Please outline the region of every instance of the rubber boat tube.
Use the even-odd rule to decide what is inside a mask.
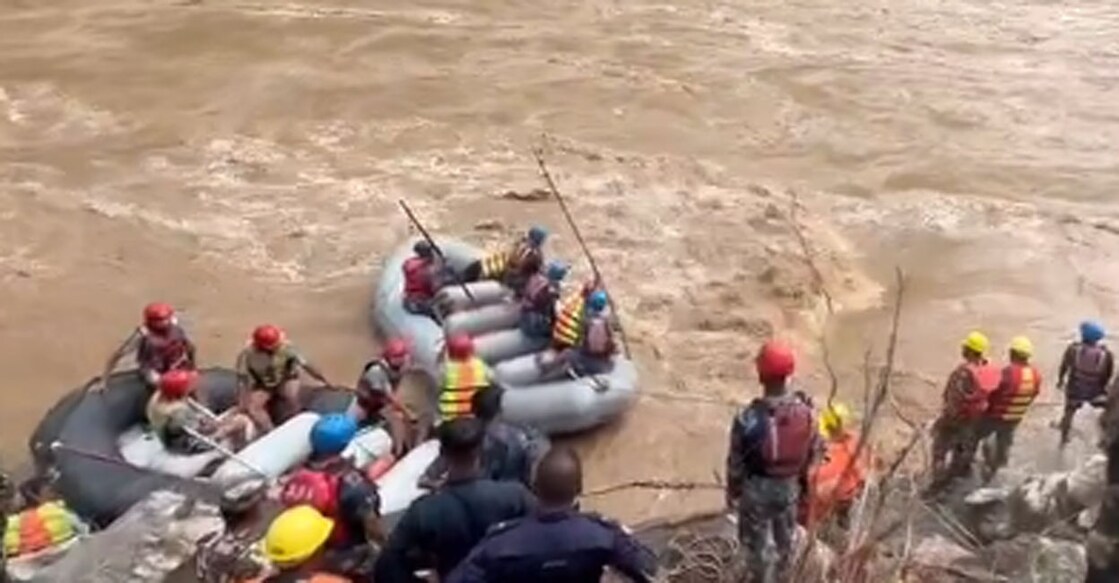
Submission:
[[[64,396],[47,414],[33,433],[30,445],[31,453],[37,464],[53,465],[59,473],[58,490],[68,506],[81,516],[98,525],[107,525],[152,492],[162,489],[182,490],[182,477],[193,475],[202,469],[191,456],[183,456],[165,451],[148,451],[148,469],[173,470],[175,474],[162,475],[135,466],[136,458],[129,460],[122,451],[122,446],[135,455],[135,442],[120,438],[142,436],[135,428],[145,422],[149,390],[135,371],[124,371],[108,377],[106,390],[98,393],[87,392],[84,385]],[[199,394],[208,408],[218,414],[234,405],[236,394],[236,374],[229,369],[212,368],[199,371]],[[304,390],[305,402],[321,412],[343,412],[353,397],[349,392],[320,389]],[[51,446],[56,441],[77,451],[61,448],[52,451]],[[268,467],[270,458],[253,460]]]
[[[445,323],[446,331],[430,318],[411,314],[403,308],[403,262],[412,255],[413,240],[402,245],[388,257],[376,283],[372,317],[375,328],[385,337],[405,337],[411,339],[415,353],[414,363],[428,375],[433,408],[440,371],[440,362],[445,332],[488,330],[475,338],[476,351],[494,370],[496,378],[508,388],[503,401],[503,417],[512,422],[530,425],[550,434],[574,433],[592,428],[621,415],[636,400],[638,377],[634,364],[620,355],[615,357],[612,369],[606,374],[585,378],[544,379],[536,368],[536,359],[547,357],[548,340],[526,337],[518,328],[518,324],[510,315],[516,306],[508,304],[498,309],[494,302],[504,302],[509,295],[497,282],[478,282],[466,284],[477,301],[471,304],[461,286],[453,285],[440,290],[438,298],[459,305],[473,305],[478,307],[452,314]],[[440,238],[438,242],[453,268],[459,271],[483,255],[476,248],[454,239]],[[494,285],[503,290],[499,295]]]
[[[485,305],[474,309],[453,313],[446,317],[444,321],[444,332],[448,337],[455,334],[464,333],[475,336],[504,329],[517,327],[520,320],[521,312],[520,306],[513,302],[503,302],[498,304]]]
[[[511,296],[510,290],[506,288],[499,282],[491,280],[484,280],[462,284],[446,286],[438,292],[436,299],[439,304],[449,307],[451,312],[465,311],[484,306],[502,303],[505,299]],[[457,273],[462,273],[466,266],[482,257],[482,252],[464,243],[456,242],[456,245],[461,245],[460,251],[468,253],[468,258],[460,269],[452,259],[451,263]],[[408,252],[410,256],[412,252],[410,248]],[[468,289],[470,294],[465,293]]]
[[[382,500],[382,515],[386,517],[390,528],[413,501],[427,492],[418,487],[418,482],[423,473],[439,455],[440,447],[437,440],[428,440],[412,449],[383,476],[376,481]]]

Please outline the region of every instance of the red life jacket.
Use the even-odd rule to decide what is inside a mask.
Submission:
[[[405,299],[418,301],[429,300],[434,296],[434,286],[432,277],[430,260],[420,257],[411,257],[403,263],[404,281],[404,291]]]
[[[615,348],[612,333],[605,317],[599,316],[594,316],[587,319],[583,340],[582,351],[589,356],[597,358],[608,358],[614,354]]]
[[[965,395],[960,407],[960,417],[967,419],[980,418],[987,409],[989,399],[992,393],[996,391],[1001,381],[1001,370],[985,361],[979,364],[969,363],[964,365],[972,377],[973,390],[969,394]]]
[[[805,467],[811,455],[811,449],[816,432],[812,409],[797,397],[783,398],[776,403],[763,401],[767,405],[768,419],[766,431],[761,444],[761,451],[767,476],[778,478],[790,478],[798,475]]]
[[[1025,364],[1012,363],[1005,368],[1004,376],[1007,377],[1008,383],[1000,386],[998,390],[991,395],[989,402],[988,417],[1005,421],[1020,421],[1029,407],[1038,395],[1041,384],[1041,376],[1035,367]]]
[[[174,323],[165,334],[158,334],[143,326],[138,329],[140,340],[137,353],[137,360],[140,367],[162,373],[175,369],[194,369],[194,364],[190,358],[186,333],[180,326]]]
[[[292,507],[308,503],[326,517],[334,520],[334,526],[328,543],[335,546],[345,545],[349,540],[349,533],[340,515],[339,502],[340,488],[344,472],[354,471],[348,461],[340,458],[334,458],[311,467],[301,468],[292,474],[281,491],[280,500],[285,507]]]
[[[543,312],[554,306],[554,298],[551,292],[551,288],[550,281],[543,275],[539,273],[535,273],[529,279],[526,284],[523,292],[522,309],[526,311],[536,311]]]
[[[1076,348],[1075,356],[1071,373],[1070,385],[1085,391],[1104,387],[1107,379],[1103,378],[1106,366],[1107,351],[1100,345],[1079,344]]]

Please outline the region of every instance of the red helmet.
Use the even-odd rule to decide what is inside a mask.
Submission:
[[[474,353],[474,344],[470,335],[463,333],[452,335],[449,340],[447,345],[447,349],[449,357],[456,360],[463,360],[471,357]]]
[[[170,304],[158,302],[147,304],[143,311],[143,322],[146,327],[156,330],[161,330],[166,329],[169,325],[171,320],[174,316],[174,309]]]
[[[252,343],[255,348],[262,350],[269,351],[274,350],[279,347],[283,340],[284,335],[282,329],[270,324],[257,326],[253,331],[252,336]]]
[[[410,354],[410,348],[405,340],[398,338],[393,338],[387,342],[382,351],[382,357],[390,364],[394,366],[402,366]]]
[[[158,388],[162,396],[171,399],[177,399],[185,397],[193,392],[197,374],[195,371],[177,369],[166,372],[160,377]]]
[[[761,348],[755,362],[758,375],[762,381],[773,380],[782,380],[791,375],[795,368],[795,357],[791,348],[784,343],[776,340],[767,341]]]

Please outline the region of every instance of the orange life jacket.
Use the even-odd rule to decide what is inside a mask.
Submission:
[[[838,506],[854,502],[860,494],[865,484],[869,455],[865,448],[859,459],[854,459],[859,441],[858,435],[852,432],[848,432],[827,442],[824,458],[811,470],[810,479],[809,519],[810,523],[824,518]]]
[[[997,390],[1001,380],[1001,371],[986,361],[982,363],[968,363],[964,365],[972,377],[972,391],[964,396],[959,413],[962,418],[971,419],[981,417],[988,407],[988,401],[992,393]]]
[[[1041,376],[1035,367],[1027,364],[1015,364],[1007,365],[1003,376],[1007,377],[1008,383],[1001,386],[990,398],[987,416],[996,419],[1007,421],[1020,421],[1040,391]]]

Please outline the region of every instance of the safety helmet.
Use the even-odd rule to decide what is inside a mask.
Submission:
[[[464,333],[459,333],[450,337],[447,344],[447,351],[450,358],[457,360],[463,360],[471,357],[474,353],[474,345],[471,335]]]
[[[310,432],[310,439],[312,454],[317,457],[339,455],[347,446],[357,433],[357,426],[355,421],[345,414],[335,413],[325,415],[316,421]]]
[[[146,305],[143,311],[143,322],[145,326],[153,330],[163,330],[169,327],[170,322],[174,316],[174,309],[170,304],[159,302],[156,302]]]
[[[982,333],[978,331],[971,331],[962,342],[962,347],[970,350],[982,356],[988,352],[990,345],[989,339]]]
[[[770,340],[761,347],[755,361],[757,372],[760,380],[764,381],[773,380],[783,380],[792,374],[795,369],[795,357],[791,348],[783,342],[776,340]]]
[[[275,566],[281,568],[288,568],[296,566],[312,557],[324,544],[331,535],[334,525],[332,520],[324,516],[312,506],[304,504],[290,508],[279,514],[271,523],[264,537],[263,551],[266,558]]]
[[[548,235],[548,231],[542,226],[534,225],[527,231],[527,239],[532,246],[539,247],[544,243]]]
[[[419,240],[414,244],[413,249],[414,253],[419,257],[428,258],[433,255],[433,249],[430,243],[425,240]]]
[[[197,375],[196,371],[177,369],[162,374],[159,379],[158,385],[158,389],[163,397],[170,399],[179,399],[188,395],[193,391]]]
[[[270,324],[257,326],[253,331],[252,336],[252,343],[254,347],[261,350],[270,351],[277,349],[283,341],[284,334],[280,328]]]
[[[568,271],[569,267],[563,262],[557,260],[549,262],[547,269],[547,280],[558,283],[564,279]]]
[[[398,338],[393,338],[387,342],[382,352],[382,358],[391,365],[397,367],[403,367],[410,354],[410,349],[408,344],[405,340]]]
[[[1106,333],[1102,325],[1095,321],[1086,320],[1080,324],[1079,329],[1082,342],[1089,344],[1095,344],[1104,338]]]
[[[1012,339],[1010,343],[1010,351],[1018,354],[1024,357],[1029,357],[1033,355],[1034,348],[1030,339],[1024,336],[1017,336]]]
[[[822,412],[819,419],[819,430],[825,439],[834,439],[843,433],[850,422],[851,418],[851,411],[845,404],[836,402],[825,408]]]
[[[588,308],[594,313],[602,312],[608,306],[608,297],[605,291],[599,290],[593,292],[588,300]]]

